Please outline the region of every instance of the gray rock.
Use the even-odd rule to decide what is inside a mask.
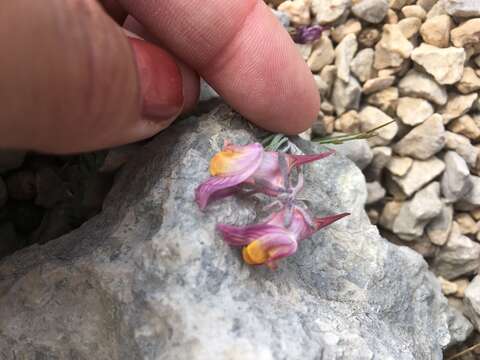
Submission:
[[[364,172],[368,182],[369,181],[373,181],[380,180],[383,170],[392,159],[392,149],[387,146],[379,146],[371,149],[373,155],[373,159],[368,167]]]
[[[312,0],[312,12],[316,15],[316,19],[319,24],[329,24],[334,22],[344,15],[347,11],[351,4],[351,0]]]
[[[475,101],[478,97],[478,93],[474,93],[467,95],[462,95],[455,93],[450,93],[448,96],[448,103],[438,111],[443,117],[445,125],[447,124],[452,120],[461,116],[468,112],[472,107]]]
[[[456,202],[456,207],[461,210],[470,211],[480,207],[480,177],[478,176],[470,175],[470,180],[472,184],[471,190],[457,203]]]
[[[408,156],[422,160],[426,160],[442,150],[445,144],[445,128],[444,128],[442,116],[434,114],[422,123],[414,128],[397,143],[394,147],[395,152],[402,156]]]
[[[350,79],[348,83],[345,82],[337,78],[334,83],[332,98],[332,102],[335,108],[335,110],[338,116],[342,114],[348,110],[354,110],[358,109],[360,103],[361,95],[361,89],[360,85],[356,79],[350,74]]]
[[[330,145],[331,148],[336,150],[340,154],[348,158],[356,164],[360,169],[364,169],[371,163],[373,156],[372,152],[366,140],[362,139],[363,140],[357,140],[345,142],[342,144]],[[335,135],[340,135],[339,133]]]
[[[337,77],[345,82],[348,82],[350,77],[350,65],[353,59],[358,47],[358,45],[355,34],[349,34],[343,38],[343,39],[337,46],[335,49],[335,65],[337,68]]]
[[[400,81],[398,85],[401,95],[404,96],[419,97],[433,102],[438,105],[444,105],[447,101],[447,93],[445,87],[442,86],[436,83],[432,77],[428,75],[412,69]]]
[[[219,95],[205,80],[201,79],[200,84],[200,89],[199,102],[204,102],[219,98]]]
[[[6,185],[2,178],[0,176],[0,208],[4,206],[7,201],[8,197],[8,193]]]
[[[371,106],[366,106],[360,111],[361,127],[362,131],[369,131],[382,125],[389,123],[389,125],[379,129],[376,131],[377,135],[373,137],[368,139],[368,141],[371,146],[384,145],[388,145],[396,135],[398,130],[398,126],[396,122],[391,123],[393,119],[375,107]]]
[[[440,250],[434,260],[432,267],[435,273],[449,280],[478,271],[480,264],[480,245],[460,233],[459,226],[454,222],[448,241]]]
[[[358,0],[354,1],[351,9],[354,15],[361,19],[371,23],[380,23],[385,17],[389,8],[387,0]]]
[[[351,210],[352,216],[330,227],[301,244],[297,253],[282,263],[277,271],[247,266],[240,259],[238,250],[226,246],[215,232],[215,225],[220,222],[235,224],[257,221],[255,209],[261,199],[233,197],[213,204],[203,213],[193,202],[193,190],[207,175],[208,161],[225,138],[240,144],[254,140],[252,128],[223,106],[203,119],[193,118],[180,121],[159,135],[123,168],[101,214],[71,233],[43,246],[33,246],[0,261],[0,350],[18,358],[35,358],[134,359],[328,359],[442,359],[442,348],[458,336],[456,328],[450,334],[447,302],[423,259],[411,249],[392,245],[380,237],[376,228],[371,226],[363,209],[366,193],[362,174],[351,162],[338,155],[305,167],[306,195],[312,211],[317,214]],[[320,149],[297,139],[296,144],[309,153]]]
[[[466,137],[449,131],[445,131],[445,137],[446,141],[445,146],[446,149],[453,150],[459,154],[466,162],[470,168],[474,168],[476,166],[476,162],[480,152],[480,150],[471,144],[470,140]]]
[[[24,160],[26,153],[22,151],[0,150],[0,174],[4,173],[4,172],[18,168],[21,166]]]
[[[398,105],[396,109],[397,115],[405,125],[411,126],[415,126],[422,123],[434,113],[433,106],[427,101],[420,98],[402,97],[398,99]]]
[[[443,204],[442,209],[439,215],[429,222],[426,228],[426,232],[428,237],[432,243],[438,246],[443,246],[447,242],[452,228],[453,218],[453,208],[451,205]]]
[[[367,205],[373,204],[381,200],[385,197],[386,193],[386,191],[381,185],[378,181],[373,182],[367,183],[367,192],[368,194],[366,202]]]
[[[446,10],[449,15],[461,17],[480,17],[480,0],[445,0],[444,5]]]
[[[409,171],[413,164],[413,159],[412,159],[408,157],[403,157],[393,156],[392,158],[386,166],[390,173],[397,176],[402,177],[407,174],[408,170]]]
[[[476,275],[465,290],[465,295],[464,299],[465,311],[466,316],[471,320],[476,330],[479,331],[480,329],[480,275]]]
[[[462,198],[469,193],[473,185],[471,181],[469,169],[464,159],[454,151],[449,151],[444,155],[444,160],[446,167],[445,171],[442,176],[441,183],[442,194],[449,202],[455,202]]]
[[[391,178],[407,197],[413,195],[418,190],[430,182],[438,176],[444,171],[445,167],[444,163],[439,159],[434,157],[427,160],[415,160],[405,176],[398,176],[392,175]]]
[[[404,203],[398,215],[395,219],[393,225],[393,232],[399,237],[404,240],[409,241],[413,240],[422,236],[425,228],[429,221],[437,216],[441,213],[443,204],[439,197],[440,187],[438,182],[434,182],[414,195],[412,200]]]
[[[353,74],[362,82],[364,82],[373,77],[374,73],[373,65],[374,59],[374,50],[370,48],[366,48],[359,51],[350,64],[350,68]]]
[[[451,345],[464,342],[471,334],[473,331],[473,326],[467,318],[458,310],[450,306],[447,314],[449,327],[451,334]]]
[[[370,79],[365,82],[362,88],[362,92],[366,95],[384,90],[388,88],[393,84],[395,80],[395,76],[386,76],[382,77],[379,77]]]

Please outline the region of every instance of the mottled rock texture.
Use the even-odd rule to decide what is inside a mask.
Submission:
[[[276,272],[244,265],[237,250],[226,246],[215,232],[215,223],[222,222],[236,224],[257,221],[257,212],[265,203],[265,199],[230,198],[213,204],[202,213],[193,201],[194,188],[207,176],[208,160],[226,138],[240,144],[254,141],[255,129],[222,105],[203,119],[192,118],[178,122],[147,145],[122,170],[101,214],[73,232],[45,245],[28,248],[0,261],[0,354],[2,359],[362,359],[442,359],[442,347],[465,336],[466,327],[458,326],[462,319],[447,310],[447,303],[421,256],[407,248],[394,246],[380,237],[376,228],[370,225],[363,208],[366,197],[364,177],[351,161],[337,155],[306,167],[306,186],[302,196],[317,215],[351,210],[352,215],[302,243],[297,253],[282,263]],[[300,140],[294,140],[306,153],[320,150]]]

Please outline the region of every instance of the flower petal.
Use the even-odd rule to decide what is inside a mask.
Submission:
[[[289,162],[289,164],[290,168],[299,166],[308,163],[325,158],[335,153],[335,150],[330,150],[316,154],[300,155],[290,155],[292,154],[287,155]]]
[[[277,226],[262,223],[260,224],[249,225],[241,227],[223,224],[217,224],[217,230],[221,233],[224,240],[227,244],[234,246],[243,246],[247,245],[256,240],[259,239],[266,234],[271,232],[273,233],[277,232],[279,228],[284,231],[284,230]]]
[[[210,201],[215,200],[228,196],[232,194],[237,190],[236,186],[244,181],[246,176],[245,174],[229,177],[212,177],[208,179],[200,185],[199,185],[195,191],[195,200],[201,210],[204,210]]]
[[[261,162],[264,151],[263,146],[259,143],[255,143],[244,146],[239,146],[231,144],[226,144],[221,152],[217,153],[210,161],[210,172],[212,176],[226,177],[239,175],[248,172],[250,175],[257,169]]]
[[[283,228],[277,227],[270,227],[269,231],[265,232],[260,238],[253,241],[243,248],[242,253],[244,261],[251,265],[257,265],[270,263],[270,262],[285,256],[293,250],[296,250],[296,242],[290,233]]]
[[[316,228],[316,230],[320,230],[320,229],[329,225],[345,217],[350,215],[350,213],[340,213],[342,214],[328,215],[330,216],[316,218],[314,221]]]

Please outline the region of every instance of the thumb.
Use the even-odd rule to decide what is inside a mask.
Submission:
[[[0,61],[0,147],[29,149],[55,153],[66,153],[86,151],[123,144],[149,137],[168,126],[183,110],[194,103],[198,94],[198,79],[194,72],[182,65],[166,51],[140,39],[128,38],[95,0],[17,0],[0,2],[0,44],[3,54]]]

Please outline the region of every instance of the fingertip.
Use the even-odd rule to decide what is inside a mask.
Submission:
[[[200,89],[200,80],[198,74],[192,69],[183,63],[178,61],[178,64],[183,81],[183,94],[184,98],[183,113],[189,112],[193,110],[197,103],[199,97]]]

